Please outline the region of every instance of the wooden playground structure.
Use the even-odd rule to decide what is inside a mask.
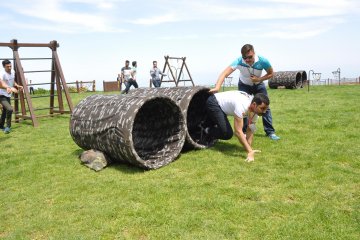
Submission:
[[[20,92],[14,95],[14,102],[15,122],[19,122],[21,119],[25,120],[30,119],[34,127],[38,127],[38,118],[43,117],[50,117],[61,114],[72,113],[73,109],[73,105],[61,66],[57,51],[59,44],[55,40],[48,43],[19,43],[15,38],[8,43],[4,43],[0,42],[0,47],[9,47],[13,53],[13,58],[6,58],[13,61],[13,69],[15,72],[15,82],[23,87],[23,91],[18,91]],[[20,58],[18,49],[21,47],[42,48],[50,48],[52,53],[51,58]],[[25,71],[22,66],[22,62],[27,60],[51,60],[51,69],[47,70]],[[51,74],[50,82],[42,83],[28,84],[25,77],[25,73],[35,73],[38,72],[50,72]],[[34,86],[36,85],[50,85],[50,94],[43,96],[31,96],[29,91],[28,86]],[[49,97],[49,107],[43,108],[33,108],[33,98]],[[45,115],[36,115],[35,112],[39,110],[49,110],[49,113]],[[63,91],[67,102],[68,110],[65,110],[63,98]],[[55,97],[57,100],[57,106],[55,106]],[[1,61],[5,59],[1,57]]]
[[[168,74],[169,80],[163,80],[164,76],[162,75],[160,81],[161,79],[161,83],[166,82],[171,82],[175,83],[176,88],[179,84],[179,82],[191,82],[193,87],[194,86],[195,86],[188,68],[186,62],[186,57],[171,57],[167,55],[168,56],[164,56],[165,60],[164,68],[163,69],[163,74],[164,72],[165,74],[167,67],[170,74],[169,76]],[[180,70],[177,74],[177,68],[176,68],[170,64],[169,60],[176,60],[181,62],[181,66],[179,69]],[[187,73],[189,78],[188,79],[184,79],[184,69],[185,69]],[[151,84],[150,82],[150,86],[151,88]]]

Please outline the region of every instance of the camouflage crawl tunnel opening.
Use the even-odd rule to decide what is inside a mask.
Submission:
[[[77,145],[86,150],[91,149],[97,150],[102,152],[115,161],[126,162],[147,169],[156,169],[172,162],[180,153],[185,141],[185,121],[179,107],[168,97],[161,95],[142,96],[128,95],[92,95],[81,101],[75,108],[70,120],[70,132],[73,139]]]
[[[299,71],[283,71],[275,72],[272,78],[271,79],[270,78],[268,83],[270,88],[275,89],[279,87],[284,87],[288,89],[295,89],[303,87],[307,79],[307,76],[306,71],[302,70],[297,70]]]
[[[196,87],[179,87],[151,88],[141,88],[130,90],[129,94],[132,95],[150,96],[154,94],[162,94],[167,96],[177,103],[180,107],[185,119],[186,123],[186,140],[184,148],[187,149],[201,149],[206,148],[211,146],[215,143],[216,139],[203,137],[201,133],[201,129],[198,125],[202,122],[207,118],[206,108],[205,106],[207,98],[210,96],[209,89],[205,87],[198,86]]]

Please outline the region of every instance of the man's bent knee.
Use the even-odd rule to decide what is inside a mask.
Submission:
[[[231,131],[232,132],[227,132],[224,134],[222,139],[225,140],[230,140],[233,136],[233,132]]]

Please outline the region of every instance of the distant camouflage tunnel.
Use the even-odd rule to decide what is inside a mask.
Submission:
[[[143,88],[133,89],[128,93],[131,95],[150,96],[154,94],[163,94],[169,97],[177,103],[180,107],[185,119],[186,123],[186,136],[185,149],[200,149],[212,146],[215,143],[216,139],[206,138],[201,138],[201,135],[199,125],[201,121],[204,121],[207,115],[205,105],[207,99],[210,95],[209,88],[199,86],[195,87],[183,87],[149,88]]]
[[[270,88],[275,89],[282,86],[288,89],[294,89],[302,87],[306,84],[305,83],[307,79],[307,75],[305,71],[303,70],[300,70],[296,71],[283,71],[275,72],[274,75],[268,82]]]
[[[180,153],[185,141],[185,122],[180,108],[169,97],[158,95],[145,96],[125,95],[93,95],[84,99],[75,107],[70,120],[70,132],[73,139],[77,145],[84,149],[95,149],[103,152],[112,159],[116,161],[125,162],[147,169],[156,169],[165,165],[173,161]]]

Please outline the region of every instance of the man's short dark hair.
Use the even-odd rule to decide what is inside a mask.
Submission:
[[[3,60],[2,63],[3,67],[5,67],[5,65],[10,64],[12,63],[7,59]]]
[[[133,61],[132,64],[132,66],[136,66],[137,62],[135,61]]]
[[[265,103],[266,105],[270,105],[270,101],[268,97],[269,96],[264,95],[266,94],[261,93],[257,93],[252,100],[251,104],[252,103],[254,102],[258,105],[262,105],[260,104]]]
[[[130,63],[129,60],[126,60],[125,63]]]
[[[251,51],[254,51],[254,49],[253,45],[249,44],[245,44],[241,49],[241,52],[242,56],[246,56],[247,53]]]
[[[158,62],[154,60],[153,63],[153,64]]]

